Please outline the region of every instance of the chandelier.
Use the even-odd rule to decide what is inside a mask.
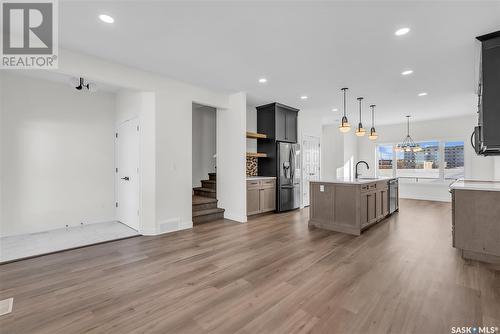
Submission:
[[[405,138],[402,143],[396,145],[395,150],[397,152],[418,152],[422,151],[422,148],[417,144],[414,141],[410,135],[410,117],[412,117],[408,115],[407,117],[406,115],[407,121],[407,134]]]

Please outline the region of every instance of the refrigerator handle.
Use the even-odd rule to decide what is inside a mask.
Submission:
[[[291,171],[290,176],[292,185],[294,183],[295,165],[295,154],[294,149],[292,144],[290,151],[290,159]]]

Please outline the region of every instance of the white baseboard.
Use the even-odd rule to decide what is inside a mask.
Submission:
[[[224,214],[224,218],[230,220],[231,220],[242,223],[246,223],[247,221],[247,215],[243,216],[231,213],[226,211]]]
[[[141,234],[147,236],[152,236],[164,234],[192,228],[194,223],[190,220],[188,221],[181,221],[180,218],[173,218],[158,222],[156,229],[147,229],[141,230]]]

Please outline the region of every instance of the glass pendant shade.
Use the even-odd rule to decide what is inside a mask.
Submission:
[[[361,137],[365,135],[366,134],[366,130],[363,127],[361,123],[359,123],[357,128],[355,132],[356,136]]]
[[[339,127],[340,132],[345,133],[349,132],[351,127],[350,128],[350,124],[349,124],[346,116],[343,116],[342,119],[341,125]]]
[[[348,88],[343,88],[341,89],[343,92],[343,115],[340,126],[339,125],[339,130],[341,133],[345,133],[349,132],[351,127],[348,121],[346,114],[346,90],[347,92]]]

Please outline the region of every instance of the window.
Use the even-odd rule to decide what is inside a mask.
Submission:
[[[422,141],[416,143],[423,149],[419,152],[396,152],[393,144],[382,144],[377,146],[377,175],[391,177],[393,176],[403,178],[412,179],[416,182],[432,182],[462,178],[464,177],[464,141]]]
[[[444,143],[444,179],[456,179],[464,177],[464,141],[448,141]]]
[[[423,149],[419,152],[396,152],[396,177],[429,178],[435,179],[439,178],[439,141],[429,141],[427,142],[416,142]]]
[[[391,145],[381,145],[377,147],[378,161],[378,175],[381,176],[392,177],[393,173],[393,146]]]

